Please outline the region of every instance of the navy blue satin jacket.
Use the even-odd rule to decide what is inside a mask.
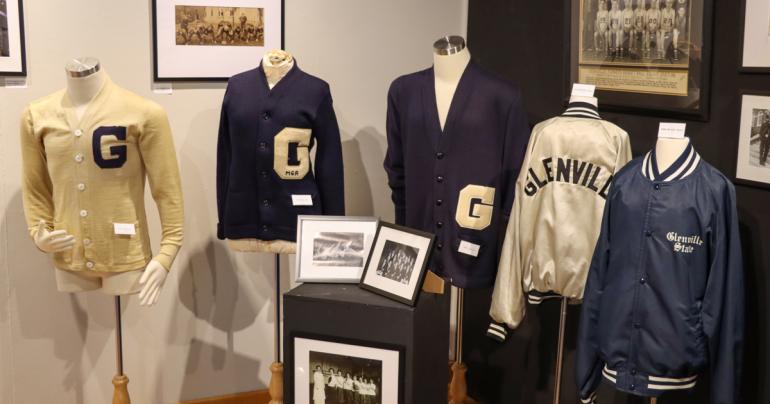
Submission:
[[[583,403],[593,403],[599,382],[603,379],[622,391],[640,396],[657,396],[669,390],[692,388],[698,381],[698,373],[709,370],[713,404],[738,404],[744,325],[744,296],[743,273],[734,187],[724,175],[701,159],[690,144],[676,162],[662,173],[658,170],[654,151],[629,163],[616,175],[605,207],[602,228],[589,272],[582,310],[577,351],[577,380]]]
[[[217,168],[218,238],[240,239],[281,240],[296,241],[297,215],[344,215],[344,176],[340,135],[328,83],[300,70],[296,65],[270,90],[262,66],[230,77],[222,106],[218,139]],[[309,157],[315,145],[315,166]]]

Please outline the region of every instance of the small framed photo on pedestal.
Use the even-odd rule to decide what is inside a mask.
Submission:
[[[320,216],[299,215],[298,219],[297,232],[297,252],[296,256],[297,282],[338,283],[356,283],[360,282],[366,260],[369,254],[377,228],[378,219],[373,217]]]
[[[432,251],[435,235],[387,223],[380,222],[371,251],[369,255],[360,286],[365,289],[411,306],[415,305],[426,273],[427,263]]]
[[[736,168],[736,183],[762,188],[770,189],[770,94],[763,95],[744,93],[742,97],[738,150]]]

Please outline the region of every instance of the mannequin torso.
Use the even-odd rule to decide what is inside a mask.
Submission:
[[[669,168],[684,151],[690,142],[688,138],[675,139],[673,138],[662,138],[662,137],[657,140],[655,148],[655,156],[659,171],[662,172]]]
[[[459,53],[448,55],[441,55],[434,52],[434,65],[435,85],[436,101],[439,119],[442,130],[444,128],[451,103],[460,80],[467,66],[471,59],[471,55],[467,48],[463,48]]]
[[[296,243],[284,240],[274,240],[266,241],[253,238],[246,238],[244,239],[228,239],[227,242],[229,248],[234,251],[243,252],[265,252],[281,254],[290,254],[296,252]],[[294,60],[291,54],[282,50],[274,50],[265,54],[262,60],[262,66],[269,88],[272,90],[278,83],[291,69],[294,65]]]
[[[87,109],[90,102],[97,94],[104,84],[106,77],[105,72],[101,69],[90,75],[83,77],[74,77],[70,75],[67,76],[67,96],[72,104],[68,107],[74,109],[74,113],[78,120],[81,120]]]

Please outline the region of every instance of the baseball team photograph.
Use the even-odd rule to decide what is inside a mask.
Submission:
[[[310,351],[310,365],[313,370],[310,380],[310,397],[312,397],[312,404],[381,404],[382,361]]]

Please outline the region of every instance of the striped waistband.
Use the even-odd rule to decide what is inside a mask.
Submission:
[[[677,378],[653,376],[649,375],[646,376],[635,374],[635,372],[631,372],[633,378],[638,379],[646,379],[646,390],[655,390],[659,391],[676,390],[685,390],[690,389],[696,385],[697,379],[697,375],[690,376],[682,378]],[[605,379],[617,385],[619,376],[617,371],[611,369],[605,364],[602,373]]]
[[[536,290],[531,290],[527,295],[527,299],[530,304],[536,305],[541,303],[546,300],[555,298],[558,299],[563,297],[559,293],[553,292],[540,292]]]

